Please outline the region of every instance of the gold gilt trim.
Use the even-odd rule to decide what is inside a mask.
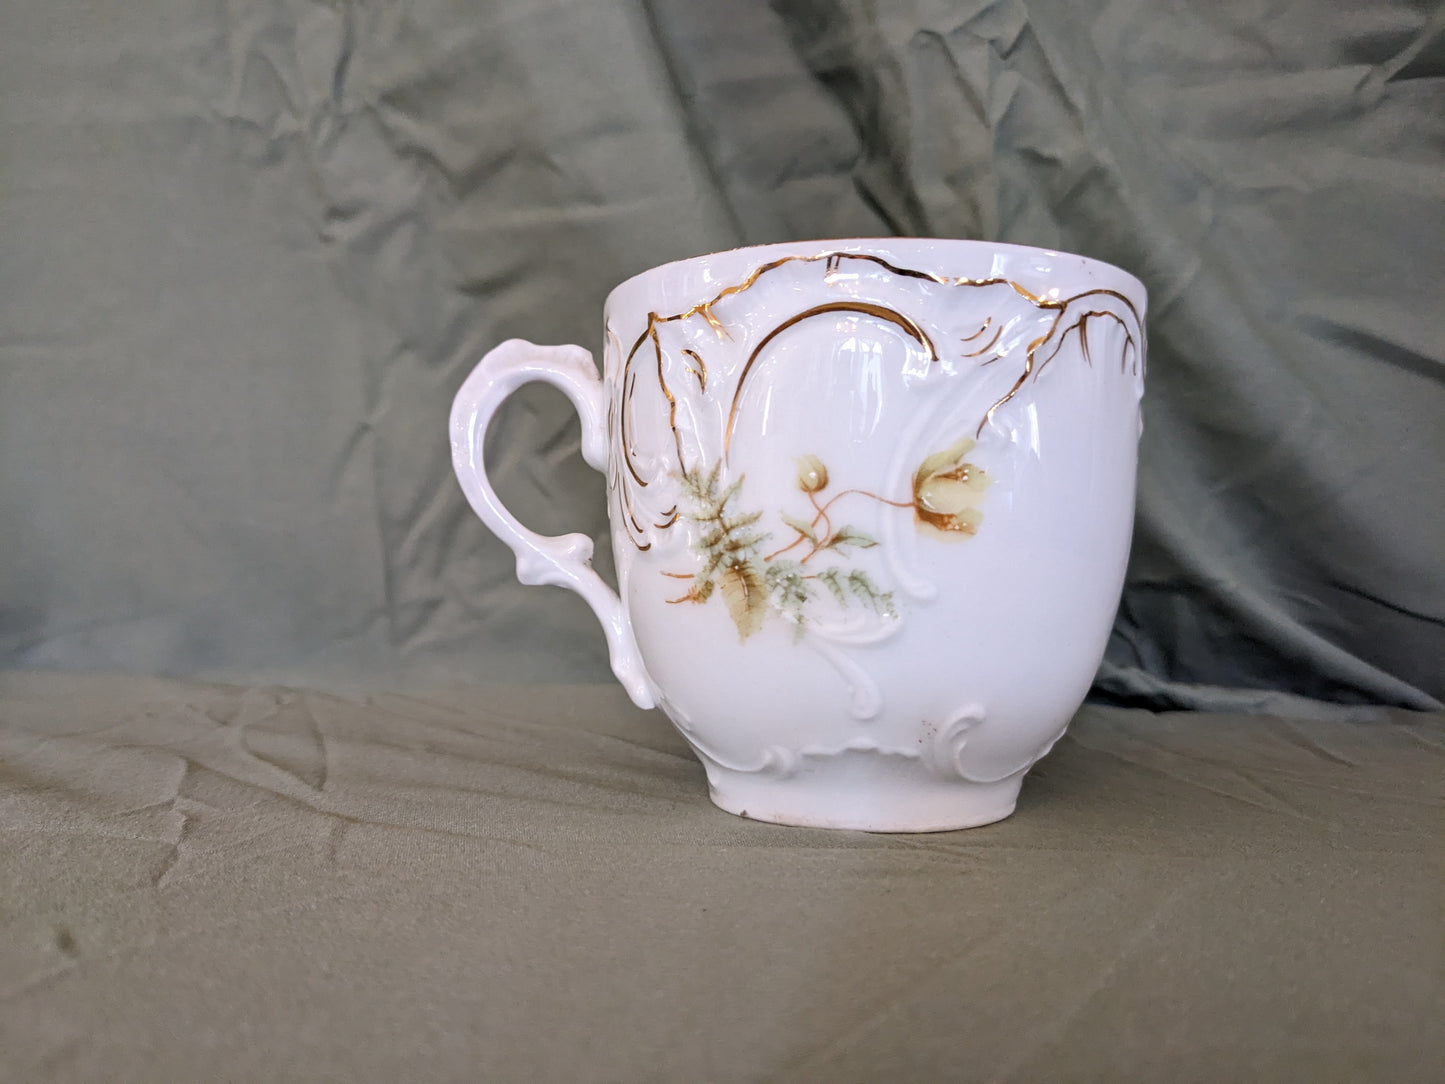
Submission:
[[[632,507],[630,489],[624,484],[618,464],[619,456],[608,456],[607,482],[609,493],[616,492],[618,503],[627,520],[640,535],[643,529],[638,522]],[[625,443],[626,408],[617,400],[623,400],[627,396],[620,396],[615,399],[609,395],[607,414],[607,430],[610,437],[615,423],[622,431],[621,440]],[[621,343],[609,323],[605,328],[607,338],[619,357],[621,353]],[[642,552],[651,548],[651,542],[640,543],[632,532],[628,531],[629,540]],[[635,388],[635,374],[631,381]],[[645,486],[646,482],[639,478],[639,482]]]
[[[1122,302],[1135,318],[1136,325],[1142,327],[1137,310],[1127,297],[1116,291],[1102,288],[1083,292],[1064,299],[1047,299],[1034,295],[1018,284],[1009,280],[1009,285],[1038,308],[1056,310],[1056,315],[1048,330],[1028,345],[1023,371],[1010,389],[986,411],[975,432],[975,437],[981,436],[983,430],[999,409],[1013,398],[1036,372],[1056,356],[1069,332],[1079,329],[1087,354],[1086,333],[1081,329],[1091,316],[1108,316],[1116,320],[1125,330],[1127,345],[1135,349],[1136,366],[1139,355],[1138,346],[1123,320],[1117,314],[1101,310],[1091,310],[1080,317],[1077,322],[1064,329],[1054,352],[1036,367],[1036,351],[1053,337],[1069,305],[1088,297],[1111,296]]]
[[[677,422],[677,399],[666,378],[658,326],[700,315],[722,340],[732,338],[711,309],[724,299],[746,292],[768,273],[790,263],[825,262],[825,283],[840,273],[844,261],[859,261],[876,265],[889,273],[951,287],[1007,286],[1035,308],[1056,313],[1046,332],[1028,343],[1022,372],[1012,386],[986,410],[974,434],[978,437],[1000,408],[1012,400],[1031,378],[1057,356],[1069,334],[1077,330],[1086,361],[1091,365],[1086,327],[1089,319],[1113,319],[1125,331],[1126,349],[1121,364],[1128,365],[1128,350],[1132,348],[1136,373],[1142,357],[1143,324],[1136,306],[1123,293],[1102,287],[1060,299],[1034,293],[1016,281],[1000,276],[978,279],[945,276],[898,266],[883,257],[868,253],[827,252],[810,255],[788,255],[760,265],[739,282],[724,288],[711,298],[668,316],[649,311],[645,328],[625,357],[620,381],[623,390],[618,412],[619,455],[632,479],[642,488],[650,483],[638,472],[629,435],[629,418],[637,379],[631,365],[646,342],[652,342],[659,388],[668,402],[668,417],[680,469],[686,470]],[[785,320],[770,331],[752,351],[741,372],[729,411],[724,446],[726,458],[737,417],[743,385],[760,352],[779,334],[806,319],[832,312],[854,312],[892,322],[922,346],[934,362],[940,358],[928,334],[913,319],[886,306],[860,301],[838,301],[815,306]],[[1112,297],[1128,309],[1140,334],[1139,340],[1118,312],[1092,308],[1060,332],[1060,325],[1070,305],[1089,297]],[[706,392],[708,369],[699,352],[686,347],[681,352],[695,363],[684,365]],[[981,357],[994,349],[1007,325],[1000,325],[986,345],[961,356],[965,358]],[[625,484],[619,486],[628,520],[640,535],[644,532],[633,513]],[[990,315],[977,332],[960,340],[966,344],[980,339],[994,323]],[[1056,349],[1040,361],[1037,356],[1039,349],[1057,336]],[[666,513],[666,522],[653,525],[658,529],[670,528],[678,519],[676,508]],[[632,537],[639,550],[652,548]]]
[[[836,312],[854,312],[874,317],[895,324],[927,350],[930,361],[938,361],[938,354],[930,338],[917,323],[894,309],[868,302],[842,301],[821,304],[794,315],[772,329],[755,347],[741,371],[730,408],[724,440],[724,460],[730,452],[730,443],[744,387],[751,368],[761,353],[776,336],[809,318]]]
[[[700,391],[705,393],[707,381],[707,370],[706,363],[697,352],[689,348],[683,348],[682,353],[696,362],[696,366],[689,365],[685,366],[686,370],[694,375],[698,381]]]
[[[999,340],[1004,330],[1004,326],[1000,326],[987,344],[972,352],[961,355],[963,358],[968,359],[978,357],[992,350]],[[969,340],[962,340],[966,342]]]
[[[992,324],[993,317],[990,315],[985,320],[983,324],[978,331],[969,336],[960,338],[960,342],[967,343],[974,341],[984,334]]]
[[[636,383],[636,374],[628,374],[626,367],[624,367],[623,382],[623,398],[619,416],[620,438],[624,453],[623,457],[630,474],[640,486],[645,487],[650,484],[637,471],[631,457],[631,442],[628,435],[628,419],[630,415],[630,406]]]

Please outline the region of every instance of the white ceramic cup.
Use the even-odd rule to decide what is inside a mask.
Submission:
[[[514,550],[521,582],[564,585],[584,596],[603,624],[615,674],[639,707],[662,707],[703,761],[714,803],[735,814],[779,823],[886,831],[928,831],[983,825],[1011,814],[1024,774],[1059,738],[1090,687],[1118,604],[1130,544],[1145,351],[1145,290],[1135,277],[1097,260],[1033,248],[958,240],[857,239],[749,247],[659,266],[621,283],[606,300],[603,377],[584,348],[508,341],[489,352],[459,390],[450,419],[454,465],[465,494],[486,525]],[[591,568],[592,541],[583,534],[544,538],[524,528],[499,501],[486,476],[482,442],[492,415],[509,394],[530,380],[560,387],[581,415],[583,458],[606,476],[620,599]]]

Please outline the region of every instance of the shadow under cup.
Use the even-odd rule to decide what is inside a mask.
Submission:
[[[606,472],[621,605],[614,611],[590,598],[609,632],[615,667],[638,703],[661,705],[705,763],[712,799],[725,810],[764,821],[885,831],[928,831],[987,824],[1012,812],[1023,775],[1058,740],[1086,693],[1105,647],[1122,586],[1130,539],[1145,355],[1143,286],[1120,269],[1075,255],[980,242],[892,239],[796,243],[723,252],[656,268],[617,286],[606,303],[604,374],[597,405],[574,403],[601,416],[589,461]]]

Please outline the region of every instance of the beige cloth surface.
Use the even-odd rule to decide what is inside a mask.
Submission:
[[[701,769],[661,714],[637,712],[614,687],[477,688],[433,697],[358,697],[120,677],[14,673],[0,676],[0,1075],[13,1080],[926,1080],[1436,1080],[1444,1057],[1441,933],[1445,719],[1397,711],[1379,724],[1084,710],[1066,738],[1029,778],[1016,816],[991,828],[910,838],[784,828],[735,819],[708,804]]]

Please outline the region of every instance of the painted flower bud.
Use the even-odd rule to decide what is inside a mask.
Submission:
[[[797,469],[797,484],[800,490],[806,493],[815,493],[827,487],[829,481],[827,468],[817,456],[810,454],[796,459]]]
[[[914,474],[913,487],[915,516],[920,524],[945,536],[975,535],[983,517],[976,506],[991,481],[983,470],[963,457],[974,447],[974,440],[965,437],[952,446],[925,459]]]

